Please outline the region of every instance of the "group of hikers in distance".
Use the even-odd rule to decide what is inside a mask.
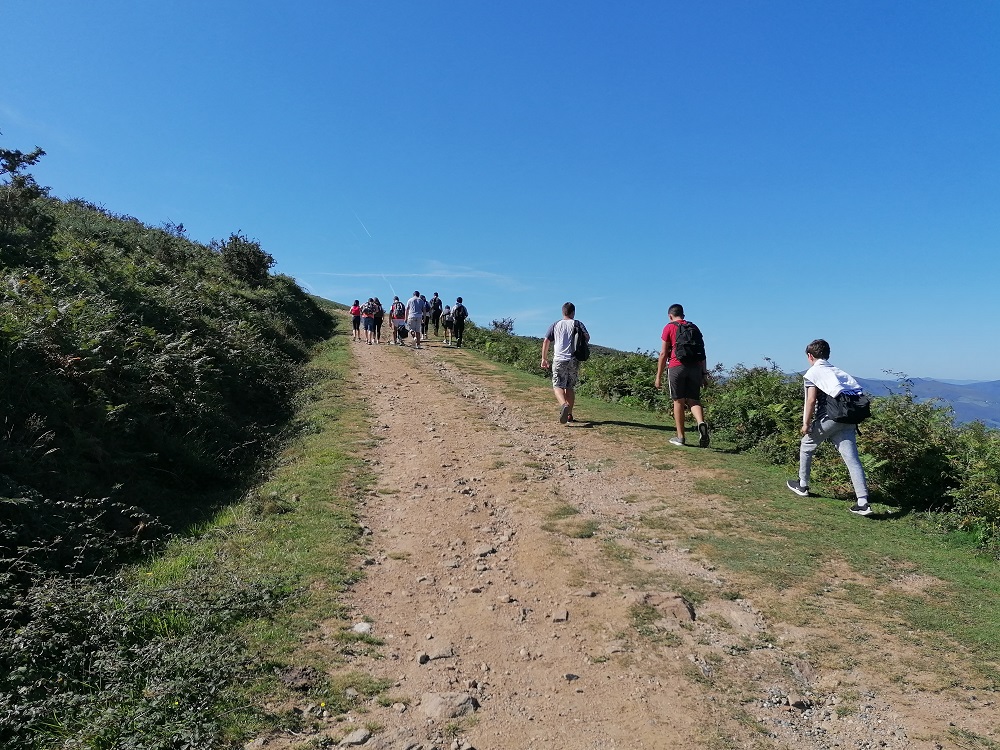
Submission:
[[[851,513],[864,516],[871,515],[865,474],[858,455],[857,442],[857,424],[870,415],[870,402],[859,383],[850,375],[829,362],[830,344],[822,339],[817,339],[806,345],[805,354],[810,366],[804,375],[804,394],[798,478],[787,482],[786,487],[800,497],[808,497],[812,460],[820,444],[829,441],[836,447],[848,469],[856,496],[856,503],[849,509]],[[709,375],[704,339],[698,325],[686,320],[682,304],[672,304],[668,310],[668,320],[660,336],[662,344],[658,358],[654,387],[661,389],[665,368],[677,434],[668,441],[678,447],[686,447],[685,411],[689,410],[696,421],[699,448],[709,448],[711,436],[701,401],[701,389]],[[575,304],[568,302],[562,306],[562,318],[549,326],[542,343],[541,369],[552,369],[552,386],[559,408],[559,420],[563,425],[574,422],[575,390],[579,380],[579,363],[589,357],[590,334],[583,323],[575,319]]]
[[[829,362],[830,344],[819,338],[806,345],[805,354],[810,366],[804,374],[804,393],[798,477],[785,483],[790,492],[808,498],[812,461],[818,447],[827,440],[836,447],[847,467],[857,499],[849,512],[864,516],[871,515],[865,474],[857,450],[857,424],[870,415],[870,402],[857,380]],[[704,338],[698,326],[686,319],[682,304],[673,304],[667,309],[668,320],[660,335],[661,344],[654,385],[661,391],[665,369],[677,435],[668,442],[679,447],[688,446],[684,414],[689,410],[695,421],[698,447],[709,448],[711,436],[700,394],[709,374]],[[562,318],[549,326],[542,341],[541,368],[552,371],[552,384],[559,411],[559,422],[565,425],[574,422],[575,391],[579,380],[579,363],[588,359],[590,335],[585,325],[576,318],[576,305],[567,301],[562,307]],[[461,346],[468,312],[460,296],[453,306],[444,305],[436,291],[429,301],[416,290],[405,304],[395,296],[388,312],[392,331],[392,344],[405,345],[404,340],[411,335],[418,350],[433,324],[435,337],[443,325],[445,346]],[[384,311],[378,298],[372,297],[363,305],[356,299],[351,309],[354,340],[360,342],[362,329],[369,345],[381,343]]]
[[[382,329],[385,316],[389,316],[391,339],[387,344],[405,346],[405,339],[412,337],[416,350],[421,348],[421,340],[427,339],[430,326],[433,325],[435,336],[440,336],[440,331],[443,326],[445,346],[461,347],[468,313],[460,295],[454,305],[444,305],[438,293],[434,292],[430,300],[415,290],[405,304],[395,295],[387,312],[377,297],[370,298],[363,304],[355,299],[349,311],[352,318],[352,340],[361,343],[363,331],[365,342],[370,345],[382,344]]]

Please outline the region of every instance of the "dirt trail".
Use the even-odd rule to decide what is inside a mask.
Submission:
[[[867,646],[873,668],[810,657],[808,645],[826,640],[843,645],[863,623],[862,614],[844,610],[845,629],[828,633],[766,621],[753,601],[736,597],[737,587],[674,540],[692,531],[691,504],[718,520],[727,513],[723,500],[694,495],[689,472],[644,461],[641,447],[614,441],[599,428],[558,424],[554,398],[543,408],[505,399],[489,382],[454,365],[468,354],[432,343],[421,350],[354,344],[354,374],[379,373],[367,396],[378,446],[370,455],[377,486],[362,500],[362,521],[372,532],[365,577],[347,596],[356,624],[384,642],[379,659],[359,656],[352,667],[392,680],[392,705],[373,704],[328,734],[337,740],[369,722],[378,726],[372,737],[362,729],[353,738],[365,747],[392,750],[443,748],[659,748],[742,747],[870,748],[949,747],[947,723],[959,712],[964,725],[988,733],[993,711],[970,713],[939,692],[932,698],[912,684],[891,685],[879,674],[908,655],[889,646]],[[678,594],[689,582],[709,592],[694,608]],[[651,527],[639,522],[653,514],[658,522]]]

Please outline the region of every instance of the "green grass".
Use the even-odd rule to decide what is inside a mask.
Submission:
[[[816,588],[830,562],[844,563],[873,584],[846,588],[851,600],[864,609],[884,612],[888,622],[902,617],[906,628],[924,632],[929,639],[952,638],[983,658],[978,660],[986,677],[1000,684],[996,661],[1000,658],[1000,563],[976,551],[974,540],[967,534],[937,531],[920,516],[899,514],[892,507],[876,506],[877,514],[866,519],[850,515],[845,502],[821,497],[801,498],[782,490],[787,471],[754,462],[750,456],[719,454],[706,456],[701,464],[722,470],[716,478],[701,480],[695,485],[700,492],[725,496],[734,505],[746,534],[706,532],[689,540],[700,553],[754,579],[755,583],[780,589]],[[919,576],[927,582],[916,591],[908,591],[896,583]]]
[[[553,509],[547,514],[549,519],[554,520],[558,520],[571,517],[579,514],[581,512],[575,507],[568,504],[563,504]]]
[[[642,637],[652,642],[666,646],[679,646],[682,640],[674,633],[665,630],[656,624],[663,619],[662,614],[653,606],[645,604],[637,604],[629,607],[629,617],[637,633]]]
[[[591,538],[595,535],[599,527],[599,522],[594,519],[586,519],[580,518],[580,510],[573,506],[565,503],[554,506],[547,514],[545,522],[541,526],[542,530],[552,533],[560,534],[567,537],[580,539]]]
[[[1000,744],[982,736],[970,731],[956,728],[949,729],[949,737],[955,744],[955,746],[964,750],[1000,750]]]

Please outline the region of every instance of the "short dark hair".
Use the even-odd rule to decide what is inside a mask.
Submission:
[[[414,297],[419,297],[420,295],[419,291],[415,290],[413,294]]]
[[[571,302],[567,302],[562,305],[562,312],[564,316],[572,318],[575,314],[575,305]]]
[[[680,318],[684,318],[684,310],[682,305],[678,304],[672,304],[668,309],[668,315]]]
[[[461,303],[463,302],[463,298],[461,296],[457,297],[457,303]]]
[[[817,359],[829,359],[831,349],[829,344],[826,340],[820,339],[816,339],[806,346],[805,352]]]

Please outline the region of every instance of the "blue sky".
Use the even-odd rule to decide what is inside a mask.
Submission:
[[[256,239],[307,289],[336,301],[438,291],[447,302],[462,294],[476,323],[513,316],[517,333],[540,336],[566,300],[574,301],[595,342],[627,350],[657,350],[668,305],[680,301],[705,333],[711,361],[753,365],[769,357],[788,370],[805,368],[804,345],[817,336],[831,341],[834,362],[862,377],[880,377],[886,369],[918,377],[1000,380],[1000,302],[1000,2],[958,2],[599,2],[257,2],[4,0],[0,14],[6,37],[0,49],[0,142],[6,148],[47,150],[35,174],[57,197],[81,197],[152,224],[183,223],[192,239],[208,242],[239,230]]]

